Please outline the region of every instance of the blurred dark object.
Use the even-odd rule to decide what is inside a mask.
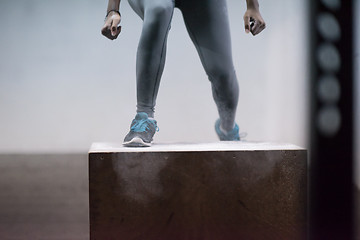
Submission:
[[[309,215],[310,221],[310,239],[354,239],[353,216],[354,207],[353,192],[353,174],[352,170],[354,158],[353,148],[354,144],[354,131],[353,126],[354,112],[353,87],[354,83],[353,62],[353,1],[327,0],[309,1],[310,11],[310,63],[311,74],[310,81],[311,96],[310,143],[310,211]]]

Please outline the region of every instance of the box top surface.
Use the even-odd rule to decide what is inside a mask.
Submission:
[[[222,142],[200,143],[155,143],[150,147],[124,147],[122,143],[116,142],[117,143],[96,142],[98,143],[93,143],[88,153],[105,153],[128,152],[178,152],[219,151],[257,151],[280,150],[307,150],[301,147],[291,144],[281,143],[259,142]]]

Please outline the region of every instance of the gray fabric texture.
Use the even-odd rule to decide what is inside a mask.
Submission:
[[[176,7],[181,10],[187,30],[197,50],[203,66],[208,77],[211,83],[213,96],[219,112],[222,128],[228,131],[233,129],[235,116],[239,93],[239,88],[233,64],[226,0],[129,0],[129,4],[133,9],[143,20],[143,26],[137,52],[136,70],[137,86],[137,112],[146,112],[150,117],[154,117],[154,109],[160,81],[164,66],[166,55],[166,49],[167,37],[169,32],[174,9]]]

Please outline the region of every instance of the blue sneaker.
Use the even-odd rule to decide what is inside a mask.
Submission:
[[[123,145],[129,147],[150,147],[155,133],[158,129],[156,120],[150,119],[148,118],[148,114],[144,112],[141,112],[136,114],[135,118],[132,122],[131,124],[130,131],[126,136],[124,140]]]
[[[237,124],[235,122],[235,125],[233,129],[226,134],[222,131],[221,132],[220,125],[220,119],[218,119],[215,124],[215,129],[218,136],[221,142],[222,141],[240,141],[239,128]]]

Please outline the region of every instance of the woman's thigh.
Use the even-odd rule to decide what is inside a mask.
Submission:
[[[145,15],[152,15],[152,13],[156,14],[157,12],[164,11],[169,10],[167,11],[172,11],[175,5],[175,0],[128,0],[129,3],[133,10],[144,20]]]
[[[205,69],[208,73],[223,74],[224,71],[232,75],[233,69],[233,65],[231,49],[231,41],[226,0],[181,0],[179,3],[179,7],[182,12],[187,29],[192,40],[196,47]]]

